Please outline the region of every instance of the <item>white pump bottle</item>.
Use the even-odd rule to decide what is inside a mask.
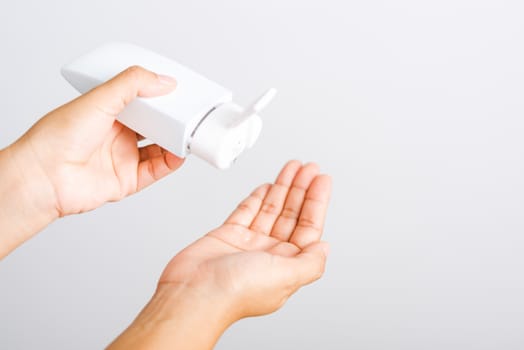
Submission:
[[[244,150],[253,146],[261,132],[262,120],[257,114],[275,95],[276,89],[270,89],[250,106],[245,109],[232,102],[232,92],[172,60],[140,47],[125,43],[110,43],[96,49],[62,67],[62,74],[68,82],[80,92],[84,93],[109,79],[130,66],[138,65],[157,73],[174,77],[177,82],[176,90],[166,95],[152,98],[138,98],[129,104],[117,118],[122,123],[141,135],[180,157],[185,157],[189,154],[194,154],[220,169],[229,168],[234,161]]]

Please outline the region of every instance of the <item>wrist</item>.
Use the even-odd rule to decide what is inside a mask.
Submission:
[[[217,293],[202,287],[194,287],[187,284],[161,283],[158,287],[152,299],[128,328],[107,348],[113,350],[133,348],[134,349],[160,349],[189,348],[199,350],[212,349],[222,334],[236,319],[230,309],[231,304],[225,298],[221,298]]]
[[[3,200],[0,206],[0,250],[0,259],[53,221],[57,218],[57,212],[53,205],[54,191],[47,180],[46,176],[38,166],[37,162],[32,161],[31,153],[26,150],[27,146],[18,142],[0,151],[0,196]]]

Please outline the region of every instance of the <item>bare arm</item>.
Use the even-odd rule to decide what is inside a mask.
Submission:
[[[176,255],[167,266],[160,279],[157,290],[151,301],[126,331],[111,345],[108,349],[188,349],[203,350],[212,349],[220,336],[231,324],[245,317],[265,315],[279,309],[295,291],[321,277],[323,273],[328,252],[328,244],[320,241],[331,189],[331,181],[328,175],[320,175],[316,164],[302,165],[295,160],[285,166],[274,184],[262,185],[240,204],[224,224],[201,238]]]

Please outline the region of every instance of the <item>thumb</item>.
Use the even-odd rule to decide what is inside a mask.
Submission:
[[[172,91],[176,85],[175,79],[167,76],[157,74],[147,70],[139,66],[132,66],[120,73],[110,80],[85,94],[79,98],[79,104],[85,104],[90,105],[107,114],[116,117],[124,108],[127,105],[137,97],[151,97],[163,95]]]
[[[281,269],[281,271],[286,271],[285,279],[291,283],[295,290],[303,286],[311,283],[319,279],[324,273],[327,257],[329,253],[329,243],[320,241],[306,246],[297,256],[282,258],[287,260],[286,265],[287,269]]]
[[[113,126],[115,119],[129,103],[137,97],[152,97],[162,95],[172,91],[176,85],[176,81],[172,78],[154,73],[138,66],[133,66],[120,73],[110,80],[62,106],[48,115],[46,125],[55,125],[52,129],[56,137],[61,131],[65,137],[74,139],[75,144],[81,144],[88,153],[103,141]]]

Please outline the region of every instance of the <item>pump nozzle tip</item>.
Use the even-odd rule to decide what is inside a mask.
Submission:
[[[261,96],[254,102],[251,109],[255,112],[259,112],[260,111],[264,108],[272,101],[278,91],[274,88],[270,88]]]
[[[278,91],[274,88],[270,88],[250,105],[246,108],[242,114],[231,124],[231,127],[235,127],[239,125],[251,117],[259,112],[268,105],[275,96]]]

